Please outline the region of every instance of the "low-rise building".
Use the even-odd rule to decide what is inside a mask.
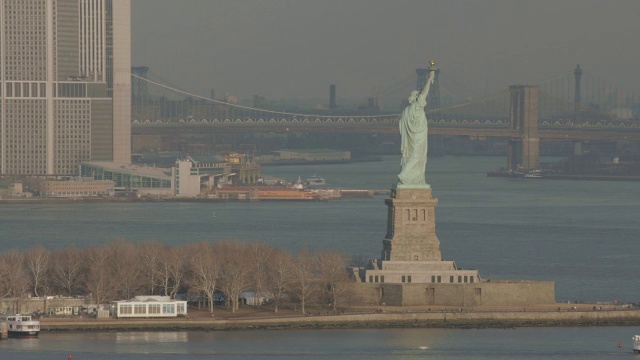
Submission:
[[[0,182],[0,198],[8,198],[24,196],[28,196],[31,194],[23,193],[23,184],[19,182],[12,182],[8,183]]]
[[[162,167],[132,164],[123,164],[108,162],[82,162],[80,170],[81,176],[99,180],[110,180],[114,182],[117,193],[137,194],[139,196],[155,196],[193,198],[201,196],[202,189],[208,190],[228,185],[249,184],[256,184],[260,174],[260,167],[249,157],[244,154],[236,153],[222,155],[187,155],[175,159],[172,167]]]
[[[107,196],[113,196],[114,190],[115,182],[110,180],[104,180],[82,179],[67,181],[47,180],[41,181],[37,186],[41,196],[50,197],[84,197]]]
[[[187,301],[171,299],[169,296],[153,296],[147,295],[145,296],[137,296],[132,299],[128,300],[115,301],[111,302],[111,315],[116,318],[149,318],[168,317],[187,316]]]
[[[81,176],[88,177],[98,180],[107,180],[115,182],[115,188],[130,192],[136,192],[141,195],[150,195],[173,196],[172,170],[153,166],[147,166],[124,164],[109,162],[82,162],[80,168]]]
[[[285,149],[274,151],[272,154],[256,156],[256,161],[262,164],[293,163],[338,163],[351,161],[351,151],[336,150],[328,149],[305,149],[293,150]]]
[[[274,151],[279,155],[277,160],[284,161],[302,161],[311,162],[326,161],[330,162],[335,161],[347,161],[351,160],[351,151],[346,151],[327,149],[285,149],[283,150]]]

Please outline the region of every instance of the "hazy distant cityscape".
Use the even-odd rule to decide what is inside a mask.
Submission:
[[[353,350],[356,358],[398,358],[407,356],[543,358],[603,358],[629,350],[630,328],[640,324],[640,302],[635,286],[638,222],[637,183],[640,179],[640,92],[635,70],[640,54],[634,45],[639,28],[637,2],[622,0],[615,6],[592,0],[542,4],[495,0],[448,2],[408,0],[403,2],[250,0],[239,2],[216,0],[0,0],[0,351],[15,359],[81,356],[132,359],[151,354],[199,356],[336,357]],[[536,349],[525,348],[531,328],[515,335],[513,344],[496,344],[485,328],[584,326],[597,330],[574,341],[584,347],[569,354],[549,338]],[[327,329],[316,349],[314,336],[284,332],[282,337],[310,347],[273,350],[274,345],[238,336],[241,349],[223,350],[217,339],[208,338],[210,330],[303,329]],[[601,335],[603,325],[614,325],[626,342]],[[450,345],[436,328],[448,328],[463,346]],[[116,332],[116,338],[86,338],[92,332]],[[399,327],[408,330],[391,337],[382,329]],[[14,337],[37,337],[30,344],[14,342]],[[168,335],[167,339],[149,337],[148,330]],[[634,337],[632,350],[640,353],[640,337]],[[78,337],[52,343],[66,332]],[[371,333],[363,340],[358,337],[359,328]],[[467,328],[484,329],[476,333],[456,332]],[[480,345],[465,349],[466,340]],[[618,346],[607,350],[600,341]]]

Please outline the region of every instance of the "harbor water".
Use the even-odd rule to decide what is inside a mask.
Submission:
[[[12,339],[0,342],[0,355],[1,359],[38,360],[66,359],[69,353],[74,360],[89,359],[95,360],[210,359],[240,360],[245,359],[279,360],[284,359],[354,359],[393,360],[436,359],[493,360],[497,359],[558,360],[582,360],[637,359],[631,348],[631,335],[636,328],[624,327],[586,328],[453,329],[306,330],[206,332],[113,332],[91,333],[42,333],[38,339]]]
[[[636,255],[640,253],[640,183],[628,182],[492,178],[486,177],[486,170],[504,165],[502,157],[439,157],[428,160],[428,179],[439,202],[436,212],[436,226],[443,257],[466,269],[478,269],[482,278],[550,280],[556,283],[557,301],[612,302],[640,302],[640,289],[636,277],[640,270]],[[630,338],[640,330],[634,327],[592,327],[588,328],[450,330],[438,329],[329,330],[241,332],[44,333],[36,340],[0,342],[0,358],[23,359],[65,358],[66,352],[75,351],[74,359],[147,359],[182,358],[265,359],[294,358],[394,359],[435,358],[487,359],[492,358],[545,359],[601,359],[631,353]],[[371,198],[326,201],[240,202],[85,202],[0,204],[0,249],[25,249],[38,243],[51,249],[92,246],[119,239],[135,242],[153,240],[172,245],[201,241],[235,240],[264,242],[293,251],[303,249],[334,249],[349,255],[379,257],[386,228],[387,209],[382,194]],[[264,173],[292,181],[316,174],[325,178],[330,187],[360,189],[390,189],[399,169],[399,157],[389,156],[381,161],[345,164],[266,167]]]

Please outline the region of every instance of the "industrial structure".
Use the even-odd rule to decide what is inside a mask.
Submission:
[[[0,57],[2,61],[0,67],[0,175],[53,176],[76,174],[82,161],[106,161],[127,164],[131,162],[131,79],[130,0],[0,0]]]
[[[123,164],[111,162],[81,162],[80,167],[80,177],[97,181],[112,181],[115,189],[114,193],[117,197],[119,193],[128,196],[153,196],[187,198],[193,198],[204,194],[208,191],[232,185],[255,185],[260,177],[260,167],[254,162],[252,157],[236,152],[219,155],[183,155],[174,160],[172,166],[162,167],[154,165],[136,164]],[[58,181],[58,183],[67,183],[67,181]]]

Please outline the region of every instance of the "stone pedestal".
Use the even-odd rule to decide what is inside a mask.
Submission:
[[[387,233],[383,241],[382,260],[374,259],[368,267],[353,268],[354,274],[359,281],[358,290],[366,303],[374,305],[413,306],[421,305],[452,306],[462,307],[483,305],[502,306],[525,306],[555,302],[554,282],[504,280],[502,281],[485,281],[481,279],[477,269],[458,269],[454,261],[443,261],[439,247],[440,243],[435,231],[435,207],[438,201],[433,198],[429,185],[398,186],[385,201],[388,208]]]
[[[437,203],[437,199],[432,198],[431,188],[399,188],[392,190],[390,198],[385,200],[388,210],[387,233],[383,242],[382,261],[441,261],[440,243],[435,231],[435,207]]]

